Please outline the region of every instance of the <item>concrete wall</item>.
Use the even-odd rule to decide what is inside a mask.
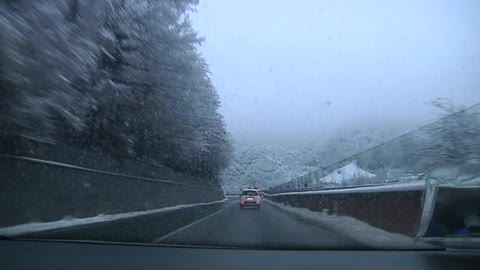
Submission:
[[[191,176],[187,176],[181,173],[176,172],[164,166],[136,159],[132,159],[124,158],[120,159],[107,156],[99,152],[76,148],[69,145],[60,145],[53,142],[42,140],[9,135],[9,137],[4,136],[0,136],[0,154],[4,154],[16,156],[23,156],[64,163],[87,168],[104,171],[142,177],[160,178],[181,183],[195,184],[205,186],[220,187],[218,180]]]
[[[133,160],[125,160],[119,161],[97,156],[70,148],[31,140],[23,140],[21,151],[14,152],[0,153],[0,227],[32,222],[41,222],[59,220],[66,216],[82,217],[154,209],[174,205],[216,201],[224,198],[223,192],[217,181],[184,175],[163,167]],[[45,161],[49,156],[53,158]]]
[[[422,190],[405,190],[403,191],[373,192],[351,193],[315,194],[299,194],[267,196],[268,199],[278,202],[284,203],[295,207],[304,208],[320,212],[327,208],[330,214],[335,214],[341,216],[350,216],[374,226],[388,231],[401,233],[407,235],[415,235],[419,225],[422,207]]]

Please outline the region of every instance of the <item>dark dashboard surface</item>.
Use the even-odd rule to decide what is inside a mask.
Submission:
[[[370,269],[433,269],[437,270],[448,269],[480,269],[480,253],[476,252],[440,251],[381,251],[315,250],[254,250],[203,248],[170,247],[147,245],[134,245],[74,242],[36,241],[20,241],[2,240],[0,244],[0,269],[207,269],[211,270],[218,269],[249,269],[272,269],[276,270],[289,269]]]

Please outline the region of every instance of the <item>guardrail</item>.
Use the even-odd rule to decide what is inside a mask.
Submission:
[[[404,183],[385,184],[379,185],[365,185],[349,186],[334,188],[329,188],[317,190],[310,190],[298,191],[300,190],[293,191],[289,191],[278,193],[271,193],[265,192],[265,194],[271,196],[275,196],[305,194],[332,194],[337,193],[344,194],[365,192],[368,193],[377,192],[398,191],[425,190],[425,180],[418,180],[420,181],[415,181]]]

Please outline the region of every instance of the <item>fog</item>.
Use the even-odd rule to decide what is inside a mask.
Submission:
[[[206,38],[200,49],[210,66],[212,79],[222,102],[221,112],[235,141],[242,143],[295,143],[319,140],[341,129],[368,127],[397,128],[401,127],[414,128],[438,117],[434,109],[426,104],[437,98],[448,98],[458,105],[468,106],[480,102],[480,2],[475,0],[467,1],[319,1],[257,0],[241,1],[205,0],[200,2],[196,13],[192,14],[193,23],[200,35]]]

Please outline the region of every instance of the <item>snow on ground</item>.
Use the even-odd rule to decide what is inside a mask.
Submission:
[[[377,185],[362,187],[342,188],[326,190],[309,191],[289,192],[267,195],[270,196],[292,195],[311,194],[324,194],[347,193],[354,193],[377,192],[401,191],[416,190],[425,190],[425,180],[417,180],[419,181],[414,181],[403,183]]]
[[[0,235],[12,236],[30,233],[70,227],[74,226],[106,222],[122,219],[135,217],[171,211],[198,206],[209,205],[223,202],[228,199],[224,199],[222,200],[204,203],[200,203],[184,205],[179,205],[143,211],[130,212],[114,214],[100,214],[96,216],[84,218],[80,218],[66,217],[61,220],[49,222],[39,222],[23,224],[7,227],[0,228]]]
[[[373,248],[384,249],[402,249],[425,248],[432,248],[432,246],[425,243],[416,243],[415,238],[396,233],[389,232],[372,226],[364,222],[348,216],[344,216],[328,215],[324,213],[316,212],[303,208],[298,208],[289,206],[264,199],[264,201],[284,210],[301,218],[306,222],[319,226],[333,232],[364,244]]]
[[[340,168],[335,170],[329,174],[323,177],[316,180],[316,183],[335,183],[340,184],[346,181],[347,180],[354,178],[366,177],[369,178],[377,176],[364,170],[357,166],[356,162],[352,162]]]

